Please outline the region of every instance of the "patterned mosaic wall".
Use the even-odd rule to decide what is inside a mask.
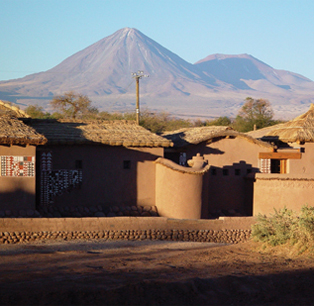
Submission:
[[[1,176],[18,177],[34,177],[35,175],[35,157],[33,156],[1,156],[1,172],[0,170]]]
[[[52,152],[43,152],[41,155],[41,205],[46,206],[50,205],[54,203],[54,198],[61,195],[65,192],[71,192],[71,190],[80,188],[82,181],[82,169],[70,170],[52,170]]]

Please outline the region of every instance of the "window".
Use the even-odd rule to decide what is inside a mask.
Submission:
[[[75,169],[82,169],[82,160],[76,160],[75,163]]]
[[[278,173],[282,174],[287,173],[287,160],[292,159],[301,159],[302,154],[302,150],[297,150],[299,151],[289,152],[282,152],[284,151],[276,152],[260,152],[259,155],[259,167],[261,172],[264,173]]]
[[[123,169],[130,169],[131,167],[131,161],[129,160],[124,160],[123,163]]]
[[[223,169],[223,176],[228,176],[229,174],[229,170],[227,169]]]
[[[287,173],[287,169],[286,163],[287,165],[287,160],[273,159],[271,159],[271,173],[279,173],[284,174],[282,173]]]
[[[217,169],[215,168],[211,168],[211,175],[215,176],[216,174],[217,176]]]
[[[235,169],[235,174],[236,176],[240,176],[241,174],[241,170],[239,169]]]

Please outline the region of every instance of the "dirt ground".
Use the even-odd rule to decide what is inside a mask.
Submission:
[[[260,244],[249,242],[233,245],[206,243],[159,241],[127,241],[78,240],[74,241],[44,241],[30,244],[0,245],[0,291],[1,305],[126,305],[287,305],[310,305],[314,303],[314,259],[307,254],[292,256],[287,248],[262,250]]]

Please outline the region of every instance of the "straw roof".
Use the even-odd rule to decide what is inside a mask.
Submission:
[[[48,144],[65,144],[69,145],[74,144],[101,144],[113,146],[138,147],[167,147],[172,146],[171,141],[152,133],[144,128],[138,125],[133,121],[118,120],[114,121],[102,120],[69,120],[39,119],[22,119],[25,123],[31,126],[38,132],[44,135],[48,140]]]
[[[310,109],[305,113],[286,123],[281,124],[274,126],[272,130],[266,134],[264,138],[267,139],[275,138],[280,140],[284,142],[300,142],[298,143],[307,142],[314,142],[314,104],[311,104]]]
[[[196,145],[202,142],[212,141],[215,139],[219,139],[229,137],[238,137],[243,138],[250,142],[264,147],[271,148],[272,146],[265,142],[255,139],[248,135],[234,131],[231,127],[221,126],[210,126],[206,127],[185,128],[172,132],[164,133],[162,136],[170,140],[174,143],[174,147],[184,147],[190,145]]]
[[[0,100],[0,116],[5,115],[12,116],[20,118],[28,118],[29,116],[22,110],[15,106],[10,105],[8,101],[7,103],[4,101]]]
[[[41,135],[32,128],[26,125],[22,122],[16,118],[11,116],[5,115],[0,116],[0,144],[3,145],[42,145],[46,143],[47,139],[42,135]]]
[[[251,131],[244,133],[254,138],[259,139],[264,139],[262,138],[274,129],[282,125],[282,124],[283,123],[271,126],[270,126],[263,128]]]

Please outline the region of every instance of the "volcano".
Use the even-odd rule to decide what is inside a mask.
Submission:
[[[135,101],[135,82],[131,74],[140,70],[147,74],[150,78],[142,78],[140,82],[141,108],[146,108],[153,111],[166,111],[178,116],[193,118],[210,118],[220,116],[235,116],[247,96],[268,99],[271,103],[277,116],[283,118],[288,118],[292,117],[308,108],[310,103],[314,103],[314,82],[298,74],[282,70],[277,70],[248,54],[234,55],[213,54],[193,64],[186,61],[137,30],[132,28],[124,28],[80,51],[69,57],[53,68],[47,71],[33,74],[17,79],[0,82],[0,99],[7,100],[18,104],[21,108],[30,104],[37,104],[49,111],[49,102],[54,95],[58,95],[71,90],[88,96],[99,110],[108,111],[129,111],[134,109]]]

